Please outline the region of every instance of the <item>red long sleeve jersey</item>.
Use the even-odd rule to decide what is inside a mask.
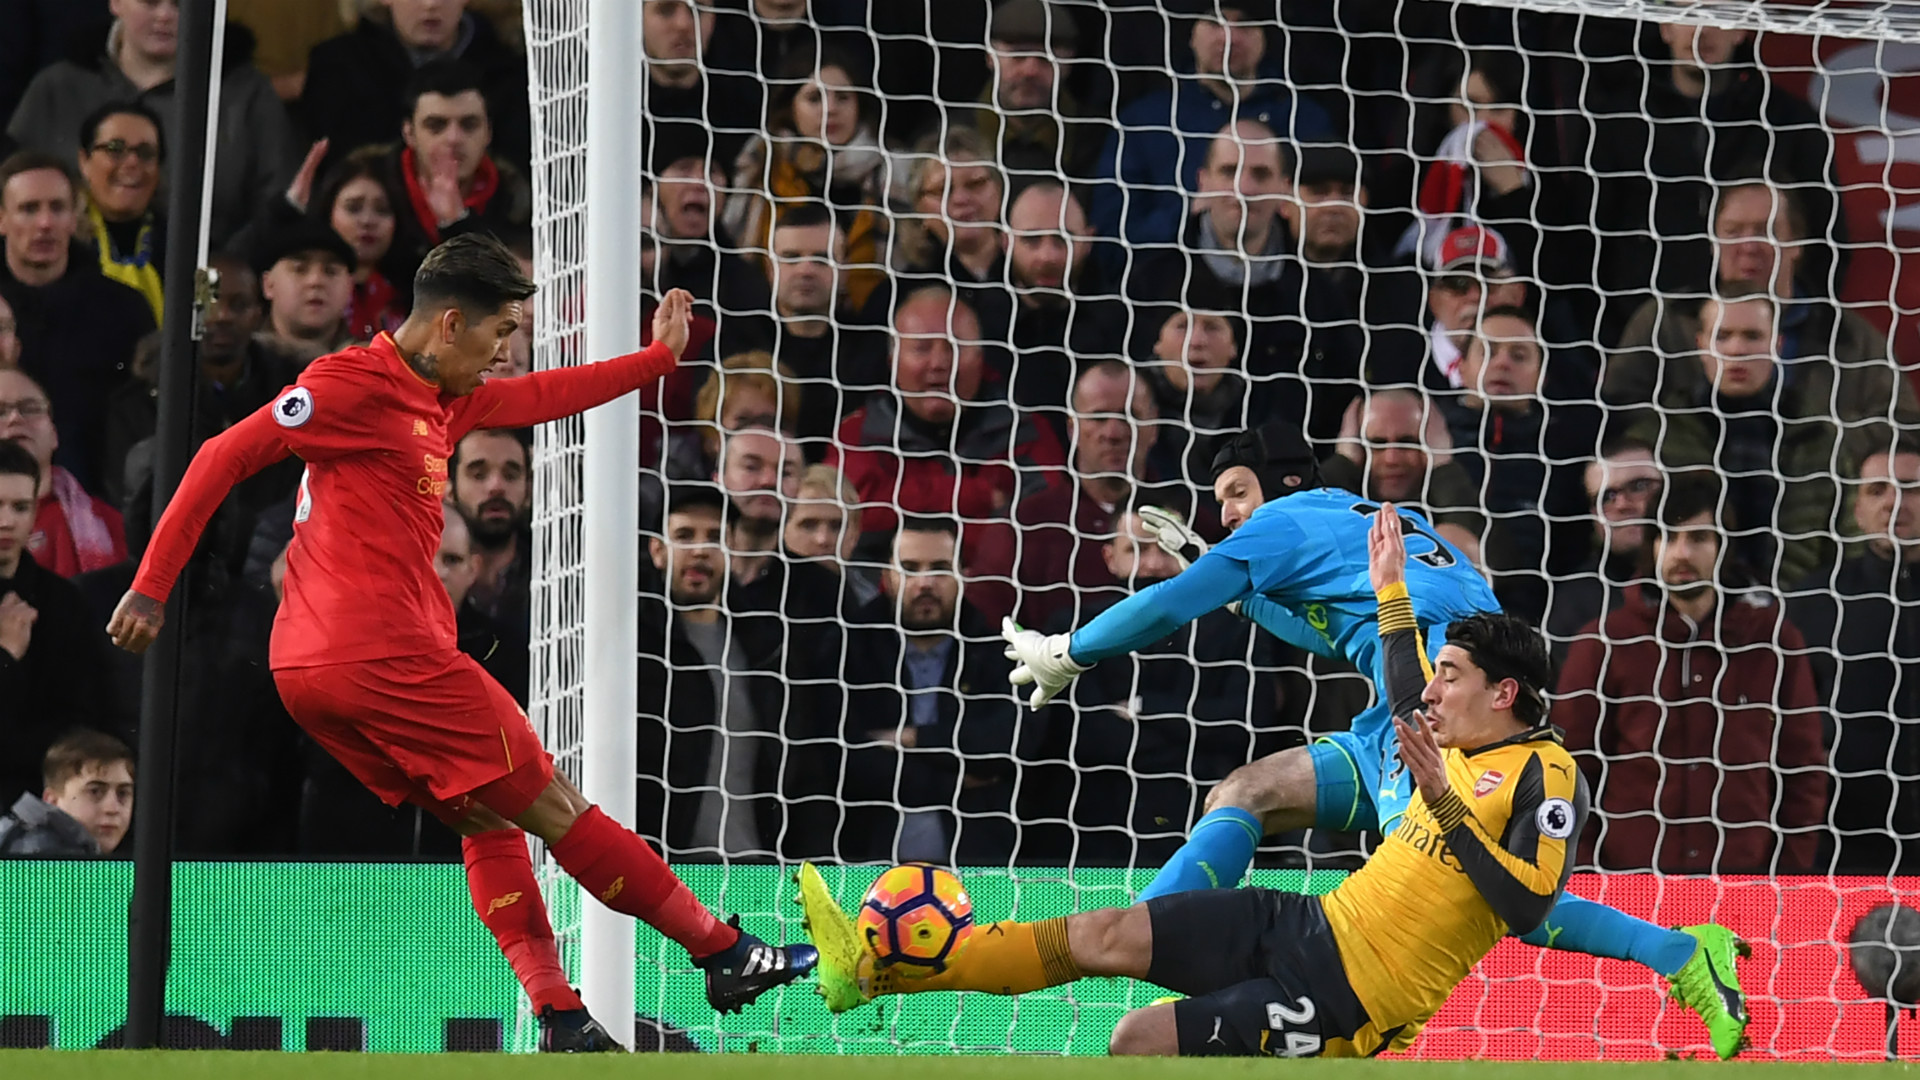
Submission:
[[[488,381],[469,396],[451,397],[408,367],[392,338],[382,333],[369,346],[352,348],[315,360],[291,388],[200,448],[155,531],[132,588],[149,597],[164,601],[198,541],[201,531],[233,485],[291,453],[305,460],[281,603],[272,635],[270,662],[277,669],[421,655],[455,649],[455,614],[432,563],[443,526],[450,451],[467,432],[484,427],[521,427],[565,417],[626,394],[673,369],[676,360],[664,344],[601,363]]]

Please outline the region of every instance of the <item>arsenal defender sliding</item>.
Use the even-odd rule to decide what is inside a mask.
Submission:
[[[281,605],[271,637],[271,665],[284,705],[302,728],[388,804],[413,801],[461,833],[472,900],[541,1017],[543,1050],[616,1050],[621,1048],[588,1014],[564,975],[522,830],[540,836],[563,869],[613,909],[643,920],[685,947],[704,973],[711,1006],[729,1012],[811,971],[819,958],[809,945],[772,947],[710,913],[643,839],[606,816],[560,775],[518,705],[475,661],[455,649],[455,613],[431,562],[442,529],[449,451],[473,428],[522,427],[568,416],[627,394],[672,370],[688,339],[692,297],[681,289],[667,293],[655,314],[650,348],[605,362],[483,382],[479,374],[504,355],[534,288],[506,247],[490,237],[466,234],[434,248],[415,275],[413,312],[397,332],[312,362],[293,387],[201,448],[155,531],[137,576],[107,628],[118,646],[141,653],[161,630],[163,603],[211,515],[236,483],[292,453],[305,460]]]

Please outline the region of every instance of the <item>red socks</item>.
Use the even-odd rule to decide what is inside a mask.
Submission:
[[[535,878],[524,833],[517,829],[487,831],[462,840],[468,883],[476,913],[493,935],[537,1012],[550,1004],[557,1012],[584,1008],[568,980],[560,959],[544,902]]]
[[[548,850],[565,871],[611,909],[642,920],[687,949],[692,958],[700,959],[730,948],[739,938],[738,931],[723,923],[697,899],[646,841],[606,816],[596,805],[580,815],[566,834]]]

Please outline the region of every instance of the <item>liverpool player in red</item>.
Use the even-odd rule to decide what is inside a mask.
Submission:
[[[812,970],[819,956],[809,945],[772,947],[711,914],[643,839],[606,816],[560,775],[518,705],[475,661],[455,649],[455,613],[431,563],[442,530],[449,450],[475,427],[519,427],[559,419],[634,391],[672,370],[688,339],[692,297],[681,289],[667,293],[655,314],[650,348],[605,362],[483,382],[479,374],[505,354],[533,288],[508,249],[490,237],[467,234],[433,249],[414,278],[414,310],[397,332],[314,361],[291,388],[202,447],[155,530],[137,576],[107,628],[117,646],[143,652],[162,627],[163,603],[211,515],[234,484],[292,453],[305,460],[281,605],[271,639],[271,663],[282,700],[302,728],[388,803],[418,803],[462,834],[471,899],[540,1014],[544,1050],[620,1050],[568,985],[521,830],[540,836],[562,868],[611,908],[645,921],[685,947],[706,976],[707,999],[717,1011],[734,1010]]]

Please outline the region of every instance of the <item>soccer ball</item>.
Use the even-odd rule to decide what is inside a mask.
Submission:
[[[860,937],[874,955],[878,966],[892,968],[903,978],[919,978],[943,972],[965,945],[973,929],[971,901],[958,878],[950,872],[927,864],[909,864],[891,868],[878,878],[863,901],[856,923]]]

